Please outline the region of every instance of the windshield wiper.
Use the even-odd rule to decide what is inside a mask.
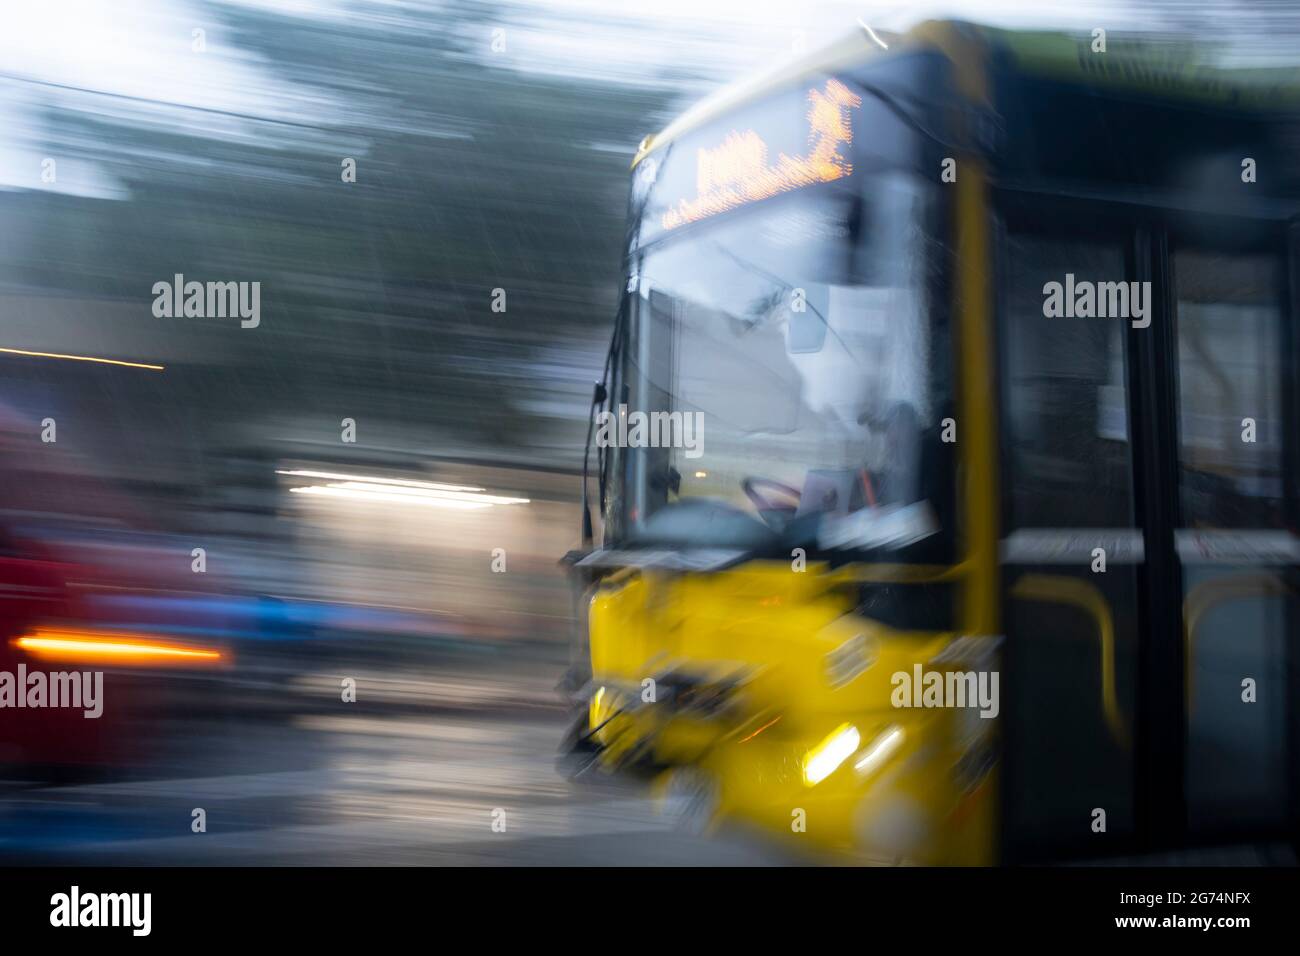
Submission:
[[[589,505],[589,460],[596,418],[608,399],[608,383],[611,369],[618,358],[622,342],[622,330],[628,310],[627,293],[623,292],[621,299],[604,364],[601,379],[594,384],[583,456],[581,504],[582,511],[581,538],[583,546],[590,546],[594,539],[594,527]],[[599,506],[603,514],[606,502],[606,464],[608,457],[603,447],[598,449],[598,474]]]

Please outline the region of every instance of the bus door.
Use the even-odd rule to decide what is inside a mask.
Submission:
[[[1284,224],[1202,220],[1182,224],[1168,236],[1168,257],[1173,340],[1171,344],[1177,489],[1173,537],[1179,574],[1184,748],[1182,773],[1188,837],[1196,841],[1242,842],[1290,830],[1297,806],[1296,772],[1297,656],[1300,652],[1300,540],[1297,535],[1296,463],[1300,431],[1295,397],[1296,331],[1291,299],[1296,247]]]
[[[1101,848],[1097,828],[1104,827],[1106,846],[1131,845],[1137,830],[1134,745],[1137,680],[1144,608],[1140,590],[1146,557],[1132,420],[1134,356],[1129,324],[1118,318],[1079,317],[1075,308],[1080,281],[1136,281],[1138,270],[1131,220],[1091,203],[1069,203],[1026,193],[1001,196],[996,259],[999,369],[987,373],[1000,389],[1003,499],[1001,548],[1004,632],[1001,727],[1003,744],[1002,825],[1003,857],[1013,861],[1087,855]]]
[[[1003,849],[1008,860],[1136,854],[1194,843],[1243,843],[1293,833],[1297,802],[1298,614],[1296,351],[1292,309],[1294,258],[1281,225],[1191,217],[1035,196],[1000,198],[998,276],[1003,504],[1002,579],[1006,639],[1003,668]]]

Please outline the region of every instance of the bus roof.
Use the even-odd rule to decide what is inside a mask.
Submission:
[[[1002,53],[1017,72],[1099,88],[1245,109],[1296,108],[1300,101],[1300,69],[1290,67],[1266,69],[1223,69],[1212,64],[1209,48],[1192,43],[1116,33],[1107,39],[1107,53],[1092,53],[1093,36],[1046,31],[1016,31],[978,26],[957,21],[925,21],[902,35],[883,34],[865,26],[826,47],[756,77],[726,87],[693,106],[658,133],[646,136],[639,145],[631,167],[655,150],[741,106],[814,74],[839,71],[881,56],[926,49],[953,51],[957,36],[978,41],[988,53]]]

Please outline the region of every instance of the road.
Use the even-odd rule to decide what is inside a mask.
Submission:
[[[195,706],[166,724],[148,763],[97,781],[56,786],[16,782],[0,783],[0,864],[225,866],[232,865],[443,865],[744,866],[818,862],[817,858],[796,858],[764,837],[732,831],[702,837],[675,830],[639,782],[599,775],[571,783],[555,764],[566,718],[553,689],[558,667],[521,674],[480,667],[467,672],[431,668],[418,677],[388,671],[359,677],[361,703],[343,704],[337,697],[338,675],[319,671],[295,681],[293,690],[218,713]],[[1162,865],[1296,865],[1291,848],[1250,845],[1091,863]],[[207,832],[193,833],[194,809],[205,810]]]
[[[0,784],[0,862],[94,865],[746,865],[788,862],[773,846],[747,835],[699,837],[677,831],[659,813],[641,784],[606,778],[572,784],[556,768],[556,754],[564,727],[564,712],[555,704],[538,704],[522,691],[512,705],[471,690],[499,688],[500,684],[440,681],[442,706],[362,707],[339,703],[228,715],[194,715],[168,724],[164,741],[147,767],[109,779],[60,786]],[[389,698],[416,697],[429,681],[389,687]],[[206,833],[191,830],[196,807],[206,813]]]

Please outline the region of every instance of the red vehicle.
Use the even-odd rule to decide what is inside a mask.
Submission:
[[[0,530],[0,775],[24,778],[64,775],[76,769],[133,762],[144,755],[177,668],[220,669],[230,660],[226,649],[177,640],[163,633],[142,633],[104,611],[103,594],[139,593],[178,586],[132,540],[121,519],[90,518],[113,494],[99,482],[30,466],[40,459],[12,427],[0,430]]]

